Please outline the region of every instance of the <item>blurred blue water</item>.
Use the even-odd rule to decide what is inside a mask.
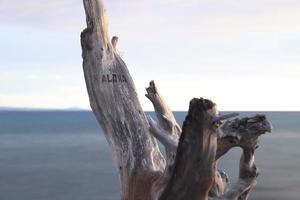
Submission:
[[[53,112],[33,111],[22,112],[12,111],[0,111],[0,200],[111,200],[120,199],[118,177],[111,158],[109,147],[92,113],[85,111],[57,111]],[[263,136],[260,147],[257,152],[257,163],[261,171],[257,186],[251,195],[251,199],[261,199],[265,200],[272,199],[283,199],[300,200],[300,174],[297,170],[300,166],[300,135],[299,131],[300,117],[300,112],[266,112],[268,118],[272,121],[274,128],[273,133]],[[231,175],[233,183],[238,173],[238,165],[240,153],[240,149],[233,149],[230,153],[223,157],[219,164],[219,168],[224,169]],[[184,121],[185,112],[174,112],[178,122]],[[242,113],[242,115],[251,115],[251,113]]]

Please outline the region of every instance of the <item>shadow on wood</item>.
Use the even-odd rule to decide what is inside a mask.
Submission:
[[[158,119],[158,123],[146,117],[139,102],[133,81],[125,63],[120,56],[117,49],[117,38],[111,39],[108,33],[106,12],[102,0],[83,0],[86,17],[87,28],[81,33],[81,41],[83,64],[83,70],[91,107],[104,132],[112,152],[112,156],[119,174],[121,185],[121,199],[126,200],[177,200],[224,199],[247,199],[250,190],[255,184],[258,171],[254,161],[254,152],[258,145],[258,139],[261,134],[271,130],[270,124],[262,114],[252,117],[232,120],[224,123],[226,119],[236,115],[218,116],[215,104],[211,101],[200,98],[191,100],[188,113],[182,129],[176,121],[172,112],[159,92],[154,82],[150,82],[146,96],[153,104]],[[226,181],[226,175],[216,170],[217,160],[230,149],[235,146],[243,147],[243,152],[240,163],[240,171],[239,180],[233,187],[229,187]],[[158,147],[157,139],[165,146],[167,158],[163,157]]]

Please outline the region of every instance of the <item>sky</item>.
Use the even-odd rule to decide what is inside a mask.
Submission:
[[[202,97],[211,99],[218,104],[219,110],[276,111],[300,111],[300,96],[299,92],[300,82],[300,0],[254,0],[250,1],[228,0],[104,0],[108,12],[110,35],[116,35],[120,38],[118,46],[135,82],[140,101],[145,110],[153,110],[152,105],[145,96],[145,88],[150,80],[154,80],[172,110],[187,110],[190,100],[195,97]],[[86,26],[82,0],[0,0],[0,107],[39,108],[90,108],[83,75],[80,42],[80,33]]]

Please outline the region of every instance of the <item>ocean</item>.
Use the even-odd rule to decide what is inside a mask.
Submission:
[[[88,111],[0,111],[0,200],[116,200],[120,199],[118,176],[111,158],[110,149],[101,130],[92,113]],[[257,164],[261,171],[257,185],[250,195],[250,199],[265,200],[300,200],[300,112],[264,112],[273,125],[273,132],[262,136],[261,143],[256,155]],[[239,157],[241,153],[240,149],[235,148],[222,158],[218,168],[226,171],[230,176],[232,184],[236,181],[238,174]],[[175,116],[180,124],[184,120],[185,112],[175,112]],[[241,115],[251,115],[252,113],[241,112]]]

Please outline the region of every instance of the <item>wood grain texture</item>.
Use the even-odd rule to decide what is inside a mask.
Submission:
[[[214,109],[215,104],[209,100],[200,98],[191,100],[187,116],[184,122],[178,146],[174,165],[171,173],[171,177],[165,189],[160,198],[160,200],[183,200],[187,199],[192,200],[207,200],[209,191],[212,186],[216,169],[216,159],[215,159],[217,148],[217,129],[213,125],[213,119],[216,113],[210,111]]]
[[[91,107],[105,134],[107,140],[111,147],[113,158],[120,176],[122,195],[122,199],[126,200],[139,199],[150,199],[150,194],[151,184],[164,169],[165,165],[165,161],[160,152],[156,141],[149,132],[149,124],[139,102],[133,81],[125,64],[121,58],[112,46],[107,29],[106,13],[102,1],[98,0],[83,0],[86,14],[87,28],[82,32],[81,37],[83,65],[83,69]]]
[[[102,0],[83,0],[86,17],[87,28],[81,34],[81,41],[84,75],[91,108],[103,130],[106,138],[111,148],[112,156],[119,174],[121,187],[121,199],[126,200],[178,200],[237,199],[246,200],[255,183],[258,172],[255,162],[255,150],[258,146],[259,136],[271,130],[271,125],[263,114],[250,117],[224,121],[236,115],[218,116],[214,102],[202,98],[191,100],[189,111],[182,128],[178,125],[172,112],[152,80],[148,87],[146,96],[153,104],[158,119],[158,123],[151,119],[146,117],[139,102],[134,83],[125,63],[119,55],[117,47],[117,37],[111,40],[108,33],[106,12]],[[226,182],[227,177],[225,173],[216,169],[218,159],[235,146],[241,147],[243,151],[240,162],[239,180],[233,187],[229,188]],[[166,158],[161,154],[155,137],[165,146]]]

